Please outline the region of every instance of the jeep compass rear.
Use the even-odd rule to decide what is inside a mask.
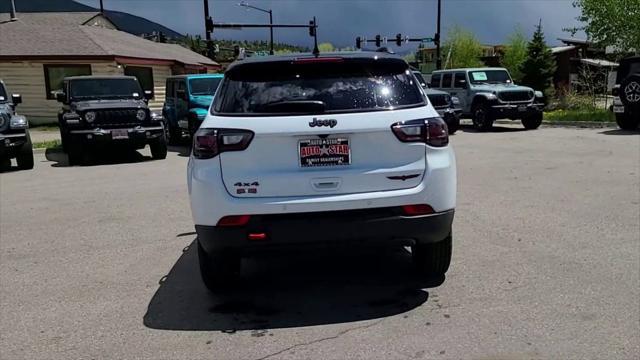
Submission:
[[[416,269],[426,276],[443,276],[449,267],[452,245],[451,230],[456,198],[456,174],[454,153],[449,144],[447,126],[431,105],[404,60],[378,53],[358,53],[319,55],[297,55],[244,60],[230,65],[210,111],[194,138],[193,150],[188,167],[188,181],[192,213],[197,233],[200,268],[204,282],[213,292],[228,284],[239,273],[241,257],[246,254],[290,247],[306,248],[355,242],[364,246],[376,244],[393,244],[411,246]]]

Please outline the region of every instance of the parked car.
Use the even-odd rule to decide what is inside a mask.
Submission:
[[[503,119],[520,120],[526,129],[536,129],[542,124],[544,105],[544,96],[542,92],[523,86],[515,85],[508,71],[503,68],[468,68],[437,71],[433,72],[429,87],[447,92],[459,98],[463,117],[472,119],[474,127],[480,130],[486,130],[491,129],[496,119]]]
[[[167,78],[166,83],[165,101],[163,109],[163,115],[167,122],[169,137],[169,141],[173,143],[178,142],[186,132],[191,137],[198,128],[208,112],[210,106],[217,89],[224,75],[220,74],[194,74],[192,75],[185,75],[175,76]]]
[[[267,251],[285,247],[309,248],[318,245],[354,243],[368,246],[381,243],[410,246],[417,272],[425,276],[443,276],[449,267],[452,249],[452,224],[456,199],[456,165],[445,122],[428,102],[403,59],[381,53],[358,52],[315,55],[308,54],[252,58],[229,65],[211,108],[195,137],[187,173],[191,209],[196,230],[201,273],[205,284],[212,291],[222,289],[234,280],[239,271],[241,257],[249,253]]]
[[[110,146],[117,146],[141,149],[149,145],[153,159],[165,159],[167,154],[167,148],[164,125],[161,115],[151,112],[146,103],[154,94],[149,91],[143,92],[136,78],[129,76],[77,76],[64,78],[63,83],[63,91],[56,94],[57,100],[63,104],[58,116],[63,150],[69,154],[69,161],[72,165],[86,162],[89,151]]]
[[[619,65],[616,77],[616,84],[613,89],[614,103],[613,110],[616,116],[616,120],[619,127],[626,130],[633,130],[637,128],[640,123],[640,55],[623,59]]]
[[[428,84],[421,73],[418,71],[413,71],[413,72],[426,94],[431,104],[447,124],[449,134],[453,134],[460,128],[460,118],[461,110],[459,107],[459,100],[457,97],[449,95],[449,93],[442,91],[429,88]]]
[[[14,94],[9,97],[8,92],[2,80],[0,80],[0,167],[10,166],[11,159],[15,158],[19,169],[25,170],[33,168],[34,164],[32,145],[28,128],[28,122],[25,117],[16,113],[16,108],[23,100],[19,94]]]

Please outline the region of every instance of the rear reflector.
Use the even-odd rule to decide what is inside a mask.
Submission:
[[[248,239],[251,240],[265,240],[267,237],[268,236],[264,233],[251,233],[248,235]]]
[[[435,212],[434,210],[430,205],[426,204],[418,204],[414,205],[408,205],[402,206],[403,213],[408,216],[412,216],[425,215],[432,214]]]
[[[238,215],[236,216],[226,216],[222,218],[218,221],[217,226],[226,227],[243,226],[249,223],[250,217],[249,215]]]

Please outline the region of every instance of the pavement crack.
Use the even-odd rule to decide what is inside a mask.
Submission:
[[[264,360],[278,355],[299,347],[307,346],[322,342],[329,340],[337,339],[346,334],[358,330],[367,329],[377,325],[385,319],[381,319],[373,323],[366,325],[349,328],[339,332],[335,335],[314,340],[308,342],[298,343],[281,350],[264,356],[256,359],[257,360]]]

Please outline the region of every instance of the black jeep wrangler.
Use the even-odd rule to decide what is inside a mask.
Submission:
[[[25,117],[17,114],[15,110],[18,104],[22,102],[21,96],[17,94],[13,94],[10,99],[3,82],[0,79],[0,168],[4,169],[10,167],[10,160],[15,157],[19,169],[32,169],[34,165],[34,161],[31,141],[28,129],[28,123]]]
[[[69,164],[87,163],[89,150],[102,149],[109,146],[121,146],[136,149],[143,149],[148,143],[153,159],[165,159],[167,154],[167,144],[163,118],[148,110],[147,101],[154,96],[150,91],[143,92],[136,78],[128,76],[79,76],[65,78],[63,82],[63,91],[56,94],[57,100],[63,104],[58,116],[63,149],[69,156]]]
[[[616,83],[613,89],[612,94],[614,98],[613,110],[616,116],[617,123],[621,129],[628,130],[633,130],[637,128],[640,123],[640,56],[636,56],[626,58],[621,61],[617,72]]]

